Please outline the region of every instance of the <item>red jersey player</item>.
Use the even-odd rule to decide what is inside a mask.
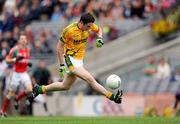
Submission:
[[[13,64],[13,71],[11,79],[8,90],[8,92],[3,103],[1,113],[0,113],[2,117],[6,117],[6,111],[9,104],[11,98],[15,97],[15,107],[17,110],[18,106],[18,101],[22,99],[22,98],[26,96],[31,92],[32,92],[32,84],[30,78],[30,77],[27,72],[27,66],[31,66],[32,65],[29,61],[30,53],[28,48],[27,47],[27,39],[25,35],[23,34],[21,34],[19,38],[18,44],[12,48],[6,58],[6,62],[9,63]],[[18,95],[16,97],[16,92],[18,87],[21,83],[24,85],[26,90],[22,92]]]

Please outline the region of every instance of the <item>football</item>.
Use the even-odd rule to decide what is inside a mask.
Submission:
[[[117,75],[113,74],[109,76],[108,77],[106,80],[106,85],[111,89],[116,89],[121,87],[121,78]]]

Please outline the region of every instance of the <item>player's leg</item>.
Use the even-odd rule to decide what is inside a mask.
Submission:
[[[16,95],[14,90],[9,90],[3,102],[1,111],[0,115],[3,117],[6,117],[7,116],[6,112],[10,102],[10,99],[14,97]]]
[[[1,115],[2,117],[4,113],[5,114],[7,109],[10,102],[10,99],[14,97],[15,97],[17,89],[19,85],[19,75],[15,72],[14,71],[10,78],[11,79],[9,84],[8,91],[8,92],[3,102],[1,113]]]
[[[34,101],[42,104],[46,114],[49,115],[51,115],[49,111],[48,110],[47,103],[45,99],[46,99],[46,94],[41,94],[37,96],[34,100]]]
[[[93,89],[105,96],[111,100],[115,101],[117,103],[121,103],[121,98],[122,92],[120,93],[118,89],[118,92],[115,94],[111,93],[113,92],[108,91],[94,79],[94,77],[82,66],[77,69],[76,70],[74,73],[75,74],[79,77],[87,82],[88,82]]]
[[[42,86],[36,85],[33,89],[33,93],[30,95],[29,100],[31,103],[33,99],[39,94],[43,94],[47,92],[59,91],[68,90],[72,85],[75,81],[76,80],[76,76],[73,74],[67,74],[62,82],[57,82],[44,86],[43,84]]]
[[[67,74],[62,82],[56,82],[49,85],[45,86],[45,91],[48,92],[56,91],[69,90],[72,85],[75,81],[76,80],[76,76],[73,74]]]
[[[24,86],[25,86],[25,90],[19,93],[14,100],[14,106],[16,110],[17,110],[19,106],[18,102],[20,102],[18,101],[25,97],[32,92],[32,85],[31,80],[28,74],[27,73],[23,73],[21,74],[20,75],[20,79]]]

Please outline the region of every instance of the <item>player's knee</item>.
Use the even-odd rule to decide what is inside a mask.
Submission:
[[[15,96],[15,92],[11,91],[7,93],[9,94],[6,95],[6,97],[10,99]]]
[[[33,88],[31,87],[29,88],[27,88],[25,92],[28,94],[31,93]]]

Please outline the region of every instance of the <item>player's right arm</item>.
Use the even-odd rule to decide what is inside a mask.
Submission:
[[[10,63],[17,63],[15,62],[19,61],[23,59],[23,56],[17,56],[17,50],[15,50],[12,48],[9,53],[6,57],[5,61],[6,59],[6,63],[12,64]]]
[[[13,57],[14,50],[12,48],[9,53],[6,57],[5,59],[6,63],[11,63],[15,62],[15,59]]]
[[[15,56],[14,58],[15,52],[16,51],[12,48],[9,53],[6,57],[5,59],[6,63],[9,63],[10,64],[15,62],[16,60]]]
[[[15,62],[15,59],[11,58],[7,56],[6,55],[6,60],[5,58],[6,63],[10,63],[8,64]]]
[[[60,40],[57,45],[57,52],[58,58],[60,65],[63,64],[64,64],[63,53],[63,47],[64,45]]]
[[[63,57],[64,53],[63,51],[64,51],[63,47],[64,49],[64,45],[69,38],[69,33],[68,29],[65,28],[63,31],[59,41],[57,45],[57,51],[58,59],[60,64],[59,71],[59,76],[62,78],[64,78],[64,75],[66,71],[67,71],[65,66],[64,63],[64,55]]]
[[[63,57],[64,59],[63,54],[63,46],[64,46],[63,42],[59,41],[57,45],[57,53],[60,65],[59,68],[59,76],[62,78],[64,78],[64,75],[66,71],[66,68],[64,64],[64,60]]]
[[[23,59],[23,56],[19,56],[17,55],[18,51],[14,48],[12,48],[9,53],[6,57],[5,59],[6,63],[12,64],[10,63],[17,63],[15,62],[19,61]]]

